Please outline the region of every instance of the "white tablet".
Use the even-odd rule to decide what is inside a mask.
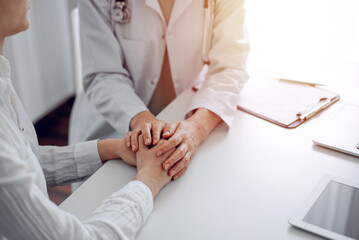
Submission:
[[[325,175],[311,193],[304,203],[295,213],[290,219],[289,223],[294,226],[327,238],[337,240],[350,240],[359,239],[359,184],[333,176]]]

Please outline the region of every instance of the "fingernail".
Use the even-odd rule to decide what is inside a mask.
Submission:
[[[145,141],[145,144],[149,144],[150,143],[150,139],[148,137]]]
[[[165,170],[168,170],[169,166],[169,164],[165,164]]]
[[[162,155],[163,152],[162,151],[158,151],[157,154],[158,157]]]
[[[130,142],[127,142],[127,147],[130,147]]]
[[[165,135],[169,135],[170,133],[171,132],[167,131],[163,134]]]
[[[154,138],[153,141],[154,143],[157,142],[157,138]]]
[[[133,152],[136,148],[136,145],[133,145],[132,148]]]
[[[175,171],[171,171],[170,174],[171,178],[172,177],[175,175]]]

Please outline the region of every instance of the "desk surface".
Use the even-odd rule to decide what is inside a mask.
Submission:
[[[354,70],[345,83],[331,84],[333,90],[341,94],[342,100],[312,119],[295,129],[288,130],[242,112],[238,111],[231,129],[227,131],[223,125],[219,126],[200,147],[187,172],[182,178],[167,185],[157,196],[152,214],[135,239],[216,239],[322,239],[316,236],[294,228],[288,224],[288,220],[305,199],[324,174],[329,174],[359,182],[359,159],[351,156],[316,146],[312,143],[313,132],[319,127],[334,116],[350,96],[356,94],[359,89],[359,72]],[[100,169],[62,204],[61,208],[73,214],[82,220],[90,216],[92,211],[96,209],[105,198],[123,186],[135,176],[136,170],[120,161],[110,161]],[[160,114],[159,118],[169,121],[181,119],[194,92],[187,91],[182,94]],[[331,82],[336,83],[334,76]]]

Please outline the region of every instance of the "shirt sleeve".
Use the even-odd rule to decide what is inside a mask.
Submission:
[[[23,138],[20,132],[0,112],[0,217],[0,238],[4,237],[8,239],[86,239],[133,239],[150,214],[153,208],[153,198],[150,189],[141,182],[134,180],[105,200],[89,219],[82,222],[72,215],[62,210],[49,200],[41,189],[40,181],[43,176],[37,159],[30,146]],[[79,158],[83,156],[81,152],[95,143],[91,142],[87,145],[80,145],[81,150],[76,144],[74,152]]]
[[[110,18],[111,6],[108,0],[91,1],[87,0],[79,0],[80,26],[81,24],[80,33],[81,52],[83,68],[83,77],[84,90],[89,100],[112,127],[119,132],[127,132],[131,119],[139,113],[143,111],[148,111],[147,107],[135,92],[133,82],[128,71],[124,66],[124,57],[121,45],[113,32]]]
[[[230,126],[233,120],[237,107],[240,92],[248,78],[246,71],[246,61],[249,50],[249,44],[244,19],[245,13],[243,0],[217,0],[215,11],[212,39],[212,45],[209,56],[210,63],[203,86],[196,93],[189,107],[187,116],[191,115],[195,109],[201,108],[205,108],[220,116],[225,123]]]
[[[21,144],[22,139],[11,131],[6,127],[1,129],[0,140],[0,217],[0,239],[2,235],[9,239],[108,239],[134,239],[137,232],[147,219],[153,207],[152,193],[146,185],[137,181],[133,181],[112,195],[94,212],[90,218],[82,222],[72,215],[60,209],[45,196],[36,183],[39,178],[43,176],[29,169],[29,165],[36,163],[36,156],[33,154],[28,155],[23,153],[24,149]]]
[[[0,215],[2,216],[0,220],[0,233],[9,239],[73,239],[133,239],[140,228],[149,216],[153,207],[152,195],[147,186],[140,182],[134,181],[129,183],[120,190],[112,195],[106,200],[102,204],[93,214],[90,218],[82,222],[72,215],[60,209],[45,196],[34,183],[35,176],[18,172],[15,176],[5,178],[2,174],[0,178]]]
[[[38,155],[39,161],[45,176],[46,180],[48,186],[55,186],[68,184],[72,182],[79,181],[91,175],[102,166],[102,163],[98,151],[97,144],[97,140],[85,142],[70,146],[65,147],[45,146],[39,146],[38,151]]]

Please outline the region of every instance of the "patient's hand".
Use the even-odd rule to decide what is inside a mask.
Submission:
[[[117,159],[121,159],[125,162],[130,165],[136,166],[136,155],[130,149],[126,147],[124,139],[105,139],[107,140],[102,140],[98,141],[98,149],[101,160],[103,163],[109,160]]]
[[[124,139],[121,139],[120,143],[119,143],[118,147],[119,153],[118,151],[119,158],[120,158],[125,162],[130,165],[136,166],[137,164],[136,158],[136,154],[133,152],[127,147]]]
[[[137,166],[138,172],[135,179],[141,181],[145,184],[151,189],[153,195],[153,199],[157,195],[161,188],[165,186],[171,179],[167,172],[162,169],[162,164],[175,149],[169,151],[161,157],[157,157],[156,154],[158,147],[162,145],[166,140],[160,140],[159,144],[155,146],[150,149],[144,144],[143,137],[139,137],[139,148],[136,154],[137,162]]]

